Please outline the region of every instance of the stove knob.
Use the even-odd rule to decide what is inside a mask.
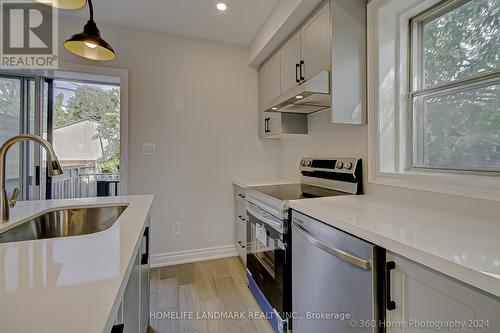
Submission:
[[[351,170],[353,166],[351,162],[346,162],[344,166],[344,169],[349,170]]]
[[[338,169],[342,169],[344,165],[345,164],[341,161],[337,161],[336,164],[336,168]]]

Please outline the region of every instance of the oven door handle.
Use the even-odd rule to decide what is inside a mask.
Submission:
[[[258,213],[258,212],[249,205],[247,205],[247,211],[254,217],[260,221],[274,228],[275,229],[280,230],[281,228],[281,223],[273,221],[274,220],[270,219],[263,215]],[[247,220],[250,221],[250,220],[251,219]]]
[[[335,256],[342,260],[350,263],[356,266],[366,270],[370,270],[370,262],[345,251],[337,248],[331,244],[322,241],[314,237],[303,228],[295,222],[292,222],[292,226],[293,230],[297,232],[300,236],[310,243],[319,248],[330,254]]]

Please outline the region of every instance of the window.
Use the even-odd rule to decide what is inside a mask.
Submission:
[[[63,176],[52,178],[50,198],[66,198],[115,195],[119,195],[120,171],[120,85],[107,83],[72,80],[53,79],[53,112],[51,140],[64,172]]]
[[[420,168],[469,171],[500,171],[500,52],[500,2],[496,0],[456,0],[442,2],[410,20],[411,43],[410,62],[410,109],[412,114],[408,119],[410,123],[408,137],[412,151],[408,163],[411,168],[416,169]]]

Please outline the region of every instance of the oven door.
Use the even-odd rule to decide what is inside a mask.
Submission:
[[[284,292],[287,286],[284,280],[285,272],[287,268],[287,246],[284,242],[283,234],[278,230],[283,228],[284,221],[280,220],[250,203],[248,203],[247,208],[248,221],[247,226],[247,268],[256,284],[273,308],[281,315],[287,310],[287,303]]]

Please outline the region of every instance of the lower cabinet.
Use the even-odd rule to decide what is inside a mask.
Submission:
[[[245,204],[245,200],[244,189],[240,187],[235,185],[234,187],[235,197],[235,235],[235,245],[239,255],[244,264],[246,265],[246,224],[247,218]]]
[[[123,315],[124,333],[130,333],[141,332],[140,327],[141,309],[140,290],[141,268],[140,262],[141,254],[139,250],[134,260],[132,271],[123,296]]]
[[[386,261],[389,265],[387,272],[390,283],[390,291],[387,302],[391,302],[394,306],[393,310],[386,310],[386,333],[422,333],[439,331],[436,325],[441,325],[441,330],[455,332],[469,332],[496,333],[500,332],[500,300],[474,289],[448,277],[399,256],[387,252]],[[465,326],[453,329],[445,329],[443,325],[463,325]]]
[[[141,244],[135,256],[131,273],[125,289],[123,297],[120,305],[112,332],[135,333],[147,333],[149,322],[149,296],[150,298],[149,281],[149,225],[145,230]]]

